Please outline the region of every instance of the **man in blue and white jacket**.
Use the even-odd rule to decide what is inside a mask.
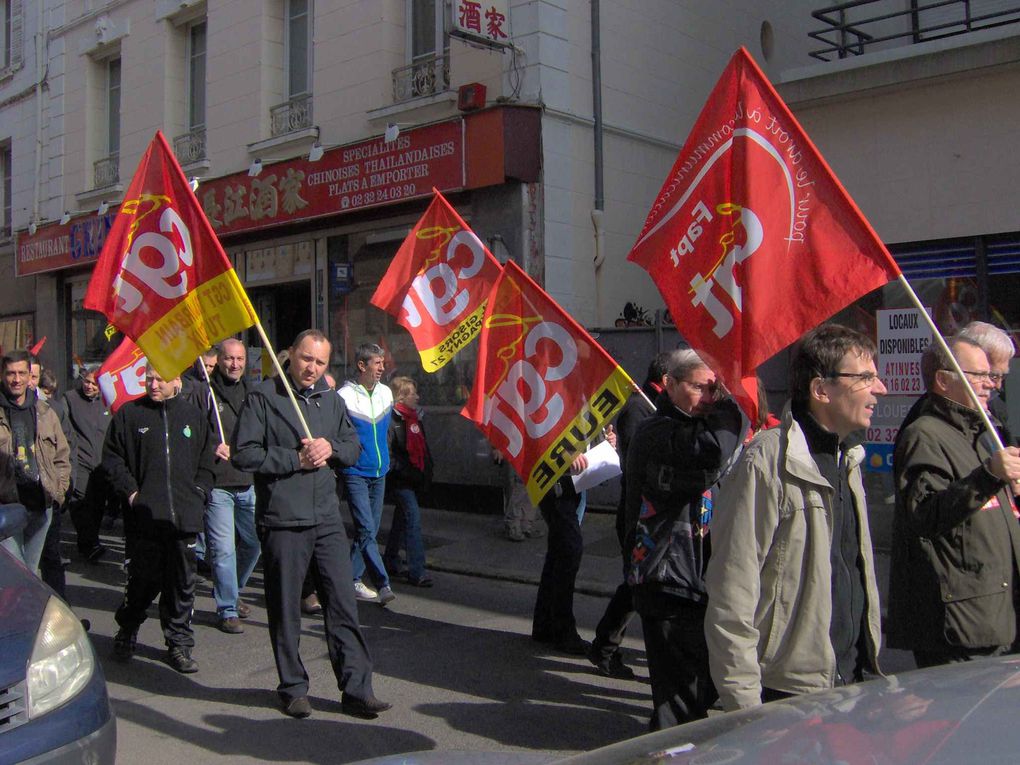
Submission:
[[[361,442],[361,452],[357,462],[342,472],[355,528],[351,549],[355,594],[359,600],[388,604],[395,598],[376,540],[381,522],[386,474],[389,468],[387,434],[393,406],[392,392],[381,381],[385,366],[383,349],[378,344],[364,343],[356,350],[357,378],[346,382],[339,391]],[[367,570],[378,592],[362,581]]]

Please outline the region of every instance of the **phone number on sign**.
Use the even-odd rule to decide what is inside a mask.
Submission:
[[[397,200],[420,194],[415,184],[404,184],[395,186],[355,193],[341,197],[340,203],[341,209],[364,206]]]

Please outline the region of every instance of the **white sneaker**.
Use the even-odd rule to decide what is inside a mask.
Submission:
[[[381,605],[385,606],[397,598],[389,586],[383,586],[378,593],[378,600]]]
[[[354,581],[354,590],[357,601],[376,602],[379,600],[379,593],[369,587],[359,580]]]

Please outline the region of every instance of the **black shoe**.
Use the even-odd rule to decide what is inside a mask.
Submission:
[[[596,646],[592,645],[587,654],[588,659],[595,667],[595,672],[600,676],[631,680],[635,677],[633,670],[623,663],[621,652],[617,650],[606,658]]]
[[[292,698],[291,700],[284,703],[283,711],[287,715],[299,719],[303,719],[309,717],[312,712],[310,704],[306,696]]]
[[[554,646],[557,650],[570,655],[583,656],[587,656],[591,646],[589,642],[582,639],[578,634],[574,634],[560,639],[555,642]]]
[[[211,579],[212,575],[212,571],[210,565],[203,559],[199,559],[196,564],[196,571],[197,575],[206,579]]]
[[[374,719],[378,714],[389,710],[392,706],[390,703],[384,702],[372,696],[366,699],[360,699],[344,692],[341,702],[342,711],[346,714],[366,719]]]
[[[96,544],[95,546],[83,554],[87,562],[95,564],[99,562],[106,552],[106,548],[100,544]]]
[[[136,649],[137,637],[137,630],[128,630],[124,628],[120,628],[114,638],[114,657],[119,660],[126,661],[132,657]]]
[[[198,663],[191,657],[191,648],[182,646],[174,646],[169,649],[168,654],[168,662],[171,667],[180,673],[187,674],[198,672]]]

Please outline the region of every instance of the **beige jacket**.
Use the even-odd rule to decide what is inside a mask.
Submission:
[[[832,487],[817,469],[800,426],[787,409],[780,427],[763,432],[752,442],[722,484],[712,525],[713,549],[706,576],[708,603],[705,624],[712,677],[726,711],[760,705],[762,687],[797,694],[833,687],[837,666],[829,635],[832,608],[830,552]],[[856,501],[867,602],[866,614],[872,664],[876,668],[881,632],[879,602],[865,498],[860,467],[864,450],[858,445],[846,455],[851,465],[849,482]]]
[[[42,487],[48,501],[58,504],[63,502],[70,483],[71,470],[69,445],[63,432],[57,415],[45,401],[36,401],[37,416],[36,425],[36,455],[38,462]],[[0,452],[13,455],[13,438],[6,410],[0,407]],[[34,511],[41,508],[28,508]]]

